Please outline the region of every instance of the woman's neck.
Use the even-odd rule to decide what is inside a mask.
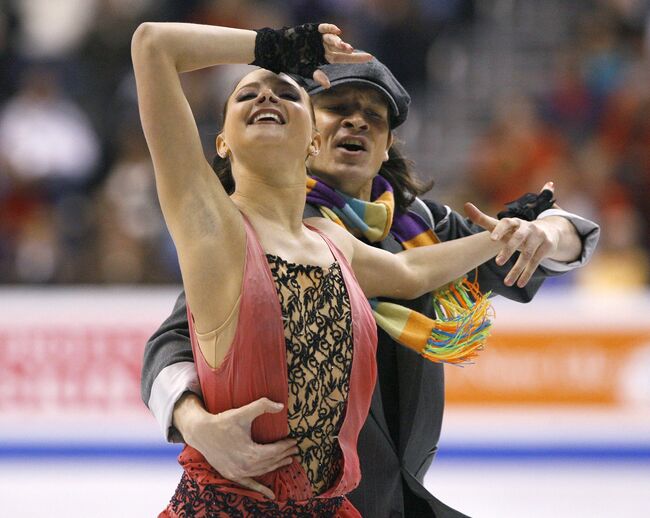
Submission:
[[[280,171],[266,171],[266,175],[252,174],[248,171],[240,169],[235,172],[236,184],[236,189],[231,197],[234,203],[250,218],[261,217],[266,223],[270,223],[275,227],[281,228],[286,232],[292,233],[302,231],[302,222],[306,197],[306,171],[304,167],[291,173],[286,170]]]

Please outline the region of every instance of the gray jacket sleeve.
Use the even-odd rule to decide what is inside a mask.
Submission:
[[[584,265],[591,259],[597,245],[600,235],[600,227],[595,223],[580,216],[568,212],[561,209],[552,208],[545,211],[540,214],[537,219],[541,219],[552,216],[560,216],[564,217],[570,221],[576,229],[582,241],[583,246],[581,256],[574,262],[566,263],[547,258],[542,261],[540,265],[548,270],[560,273],[563,273]]]
[[[515,253],[507,263],[501,266],[497,265],[494,259],[485,263],[478,268],[478,280],[482,291],[489,291],[519,302],[529,302],[539,289],[546,278],[562,274],[587,263],[594,251],[599,237],[600,230],[597,224],[588,220],[559,209],[551,209],[540,214],[539,218],[555,215],[561,215],[573,223],[583,243],[583,251],[579,260],[572,263],[565,263],[549,260],[544,261],[537,269],[528,283],[524,288],[520,288],[515,285],[510,287],[504,285],[503,280],[518,258],[518,253]],[[425,199],[425,203],[431,212],[435,223],[435,232],[442,241],[446,241],[476,234],[484,230],[448,207]]]
[[[173,442],[182,442],[182,437],[172,425],[172,415],[175,404],[184,393],[191,391],[200,395],[200,389],[190,342],[186,308],[185,296],[182,292],[176,302],[172,313],[149,339],[145,347],[141,381],[141,397],[154,416],[168,441]]]

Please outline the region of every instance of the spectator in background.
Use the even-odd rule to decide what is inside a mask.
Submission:
[[[4,105],[0,112],[0,154],[3,162],[16,182],[33,182],[48,189],[54,194],[63,186],[80,187],[89,180],[97,165],[100,155],[100,146],[95,132],[86,116],[73,101],[65,97],[60,87],[59,76],[53,68],[35,66],[25,71],[20,91]]]
[[[581,213],[599,220],[603,228],[603,243],[590,271],[579,272],[580,283],[598,290],[630,289],[647,285],[650,279],[648,255],[650,244],[650,58],[647,31],[643,24],[644,16],[640,3],[620,3],[604,2],[596,9],[578,18],[576,35],[558,55],[558,66],[552,82],[539,98],[526,97],[524,103],[509,103],[479,140],[472,166],[472,177],[487,196],[486,206],[494,207],[514,196],[513,185],[536,185],[540,178],[553,178],[562,194],[562,201]],[[650,18],[650,10],[645,9],[645,24]]]
[[[629,68],[623,85],[609,97],[603,111],[602,121],[593,139],[596,157],[591,161],[592,167],[586,170],[583,180],[599,214],[604,227],[611,230],[604,235],[601,251],[595,259],[593,271],[581,273],[581,281],[591,289],[602,290],[628,290],[647,285],[650,280],[650,264],[647,251],[650,247],[650,92],[647,86],[650,82],[650,70],[646,65]]]
[[[558,185],[558,190],[563,188],[556,172],[566,153],[567,145],[562,135],[553,128],[546,125],[539,119],[533,101],[524,95],[517,98],[510,97],[502,99],[497,111],[495,120],[476,146],[472,168],[472,178],[480,195],[492,212],[497,213],[502,205],[518,197],[522,189],[526,191],[535,191],[537,185],[541,185],[548,179],[552,178]]]
[[[73,258],[80,258],[84,227],[80,224],[87,220],[88,202],[83,196],[84,189],[96,171],[101,151],[99,141],[88,119],[78,106],[61,92],[58,73],[52,68],[34,65],[25,72],[20,89],[0,110],[0,182],[3,186],[3,218],[6,224],[0,230],[12,249],[7,259],[15,281],[48,282],[70,274]]]
[[[73,54],[83,39],[91,30],[100,0],[85,0],[81,2],[72,2],[68,0],[8,0],[20,21],[17,38],[21,54],[31,60],[63,60]]]
[[[166,253],[168,236],[156,197],[156,191],[153,170],[148,150],[137,120],[124,120],[119,132],[117,156],[102,187],[97,194],[97,252],[98,274],[103,282],[115,282],[135,284],[145,282],[164,282],[175,277],[180,280],[175,267],[171,272],[164,268],[165,263],[159,260],[160,256]]]

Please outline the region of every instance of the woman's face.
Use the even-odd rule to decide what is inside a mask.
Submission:
[[[222,157],[229,153],[233,162],[240,160],[253,164],[257,161],[263,163],[273,159],[280,159],[290,161],[294,158],[303,162],[310,151],[310,147],[314,142],[314,129],[311,103],[307,94],[294,80],[283,74],[279,75],[260,68],[248,74],[240,81],[227,101],[227,107],[223,130],[217,138],[217,150]]]

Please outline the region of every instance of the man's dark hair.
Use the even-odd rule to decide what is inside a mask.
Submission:
[[[412,203],[416,197],[429,191],[434,185],[433,179],[425,182],[417,178],[414,169],[414,162],[403,155],[399,146],[394,143],[389,149],[388,154],[390,159],[383,163],[378,174],[385,178],[392,185],[394,192],[395,206],[396,212],[404,213]]]

